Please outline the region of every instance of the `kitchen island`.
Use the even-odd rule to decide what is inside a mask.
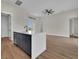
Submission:
[[[34,33],[30,34],[22,32],[14,32],[14,43],[18,46],[24,51],[32,58],[30,59],[35,59],[46,50],[46,34],[44,33]]]

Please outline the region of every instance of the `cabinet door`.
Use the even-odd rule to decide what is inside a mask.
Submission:
[[[21,40],[22,42],[21,38],[22,40],[22,35],[19,33],[14,32],[14,43],[15,43],[19,46],[21,46]]]
[[[28,53],[31,54],[31,36],[28,36],[26,40],[24,41],[27,41],[27,47],[29,48],[26,48]]]
[[[30,55],[31,55],[31,38],[30,40],[31,36],[27,35],[25,35],[23,41],[23,48],[25,51],[26,52]]]
[[[14,43],[17,43],[17,35],[14,31]]]
[[[21,42],[22,46],[22,49],[25,50],[25,47],[28,47],[24,45],[28,42],[25,42],[26,36],[27,35],[22,35],[22,40],[21,38],[22,42],[21,40],[22,44]]]
[[[19,39],[18,38],[20,48],[22,48],[22,43],[23,39],[22,36],[24,35],[21,34],[17,34],[20,36],[18,37]]]
[[[21,36],[18,32],[17,34],[17,43],[20,47],[21,43]]]
[[[18,44],[20,42],[18,40],[20,39],[18,33],[14,32],[14,43]]]
[[[25,47],[26,50],[29,55],[31,55],[31,40],[26,40],[25,39],[25,43],[27,41],[27,44],[24,45],[28,47]]]

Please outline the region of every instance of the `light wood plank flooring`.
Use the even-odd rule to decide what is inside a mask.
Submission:
[[[77,51],[78,53],[77,49],[78,50],[77,40],[79,39],[75,38],[68,38],[55,36],[51,36],[47,35],[47,40],[46,38],[47,42],[47,50],[35,59],[78,59],[77,56],[78,56]],[[0,59],[30,59],[30,57],[24,52],[19,48],[14,45],[10,40],[6,39],[4,40],[2,40],[1,47],[2,51],[1,49],[1,56],[2,58]]]
[[[39,59],[78,59],[77,56],[78,56],[77,52],[79,52],[76,50],[78,49],[77,45],[78,47],[77,42],[78,44],[77,40],[79,39],[75,38],[68,38],[55,36],[49,36],[48,34],[47,39],[47,50],[38,57],[36,58]]]
[[[2,38],[1,47],[1,59],[31,59],[27,54],[15,45],[9,40],[11,39],[5,38],[3,40]]]

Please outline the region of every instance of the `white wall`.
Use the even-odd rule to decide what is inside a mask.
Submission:
[[[43,32],[43,28],[41,19],[37,18],[37,20],[34,20],[32,21],[33,25],[33,29],[34,33],[42,33]]]
[[[29,15],[25,10],[19,7],[14,6],[6,2],[1,1],[1,11],[4,11],[9,12],[13,14],[13,22],[12,20],[13,24],[13,31],[22,31],[23,30],[25,25],[26,25],[27,16]]]
[[[1,15],[1,37],[9,37],[9,16],[5,15]]]
[[[69,33],[70,35],[69,30],[69,20],[73,17],[78,17],[77,12],[78,14],[77,9],[72,9],[74,10],[65,11],[54,15],[43,17],[42,18],[43,22],[43,26],[44,32],[45,32],[50,35],[54,35],[61,36],[69,37]]]

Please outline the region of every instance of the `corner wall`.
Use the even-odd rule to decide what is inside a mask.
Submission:
[[[63,12],[53,15],[45,17],[42,17],[43,23],[43,28],[45,33],[46,31],[46,34],[51,35],[55,35],[60,36],[69,37],[70,32],[69,31],[69,20],[74,17],[78,17],[78,13],[77,9],[72,9],[74,10],[71,10]]]

